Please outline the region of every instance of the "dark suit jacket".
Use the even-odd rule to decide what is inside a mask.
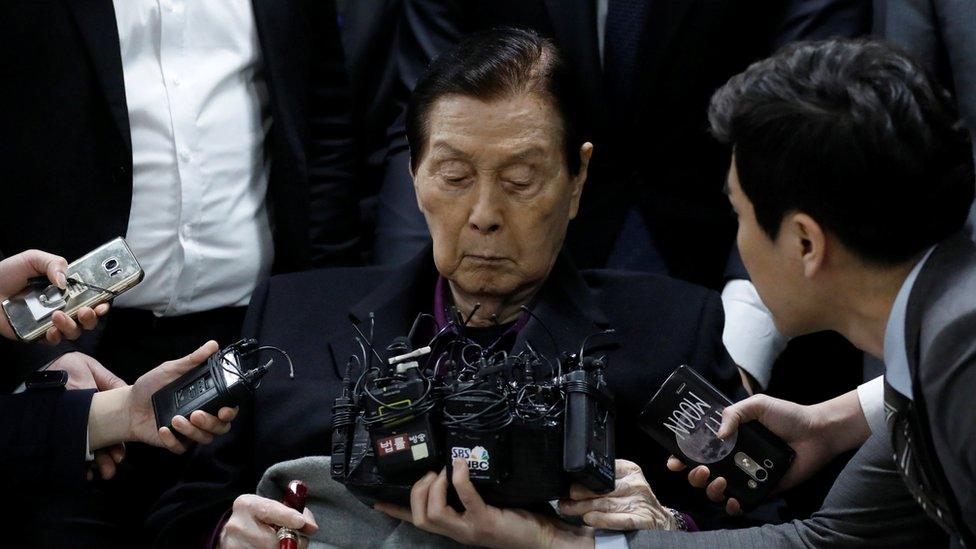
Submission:
[[[85,482],[85,464],[86,438],[89,409],[94,390],[54,391],[44,390],[14,395],[0,395],[0,485],[8,490],[28,489],[34,492],[75,487]]]
[[[0,104],[6,105],[0,128],[0,178],[5,207],[0,219],[0,255],[8,255],[34,247],[62,255],[71,261],[112,238],[126,233],[131,203],[132,179],[132,151],[117,28],[112,0],[41,0],[0,2]],[[257,31],[266,68],[273,122],[266,148],[272,159],[268,196],[274,230],[276,272],[353,262],[359,228],[348,92],[333,0],[252,0]],[[11,365],[13,370],[34,367],[21,351],[10,351],[22,364]]]
[[[375,339],[383,347],[396,336],[406,334],[418,312],[431,312],[436,274],[429,250],[401,267],[317,271],[274,277],[254,295],[244,330],[264,344],[280,346],[292,355],[296,379],[289,379],[287,369],[280,365],[269,373],[251,404],[243,407],[231,433],[209,446],[199,448],[182,482],[162,497],[149,521],[166,545],[178,546],[214,528],[237,495],[252,492],[264,471],[275,463],[309,455],[330,454],[331,407],[349,356],[358,350],[348,318],[349,311],[364,319],[376,312]],[[561,349],[577,348],[584,337],[609,325],[616,329],[617,346],[608,349],[608,380],[618,405],[618,456],[641,463],[663,502],[691,510],[701,509],[702,500],[688,487],[683,477],[665,472],[666,453],[636,427],[635,418],[667,375],[680,364],[689,364],[731,396],[741,391],[737,373],[721,342],[723,314],[718,296],[703,288],[658,276],[601,271],[579,272],[563,258],[559,261],[532,308],[541,321],[531,320],[517,337],[516,351],[528,341],[542,351],[551,347],[541,323],[547,325]]]

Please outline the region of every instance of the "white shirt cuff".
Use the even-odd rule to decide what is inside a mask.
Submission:
[[[629,549],[629,545],[625,534],[617,531],[596,530],[594,534],[595,549]]]
[[[723,342],[734,362],[751,375],[763,388],[767,387],[770,380],[774,362],[787,344],[787,339],[778,332],[769,311],[762,302],[753,284],[748,280],[734,279],[726,284],[721,294],[725,316],[723,335]]]
[[[883,376],[879,376],[858,386],[857,389],[858,398],[864,415],[871,430],[872,434],[886,433],[886,424],[884,406],[884,393]]]

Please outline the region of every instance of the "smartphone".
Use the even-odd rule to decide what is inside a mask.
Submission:
[[[66,274],[68,279],[67,288],[63,291],[44,277],[33,278],[25,290],[3,301],[2,308],[19,339],[26,342],[32,342],[42,337],[53,324],[51,315],[59,310],[76,320],[78,310],[83,307],[92,307],[110,300],[138,284],[144,278],[144,272],[123,238],[119,237],[94,250],[69,265]]]
[[[794,459],[795,453],[789,445],[758,422],[741,423],[736,433],[724,440],[716,436],[721,423],[723,410],[733,403],[693,369],[682,365],[668,377],[642,412],[639,421],[640,427],[667,450],[691,467],[704,464],[709,468],[710,478],[723,477],[727,480],[726,495],[737,499],[744,510],[751,509],[766,499],[782,478]]]

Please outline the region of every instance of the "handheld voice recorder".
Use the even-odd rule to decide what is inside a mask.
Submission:
[[[250,395],[273,364],[273,358],[255,368],[245,369],[245,362],[262,350],[270,350],[282,354],[289,364],[292,379],[294,375],[290,357],[283,350],[270,346],[260,346],[255,339],[242,339],[210,356],[206,362],[191,370],[153,394],[152,400],[157,427],[167,426],[179,439],[183,437],[172,427],[172,420],[177,414],[188,418],[194,410],[201,410],[215,416],[222,407],[234,407]]]

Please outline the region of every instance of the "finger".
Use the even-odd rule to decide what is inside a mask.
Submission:
[[[304,515],[288,507],[282,503],[265,498],[259,497],[254,497],[247,502],[255,519],[269,526],[282,526],[297,530],[303,529],[306,525],[306,520]]]
[[[55,311],[52,315],[52,323],[61,333],[64,337],[70,340],[74,340],[81,336],[82,331],[78,324],[62,311]]]
[[[61,333],[56,327],[52,326],[47,331],[45,335],[45,340],[47,344],[52,345],[56,345],[60,342],[62,338]]]
[[[622,478],[630,474],[642,472],[640,467],[635,463],[627,460],[619,459],[615,459],[615,478]]]
[[[704,466],[697,466],[688,473],[688,481],[693,487],[700,488],[705,488],[709,480],[710,472],[708,468]]]
[[[714,502],[719,503],[723,502],[725,499],[725,490],[727,486],[726,478],[722,477],[717,477],[716,479],[709,483],[706,489],[706,494],[709,499]]]
[[[67,288],[67,279],[66,275],[67,263],[65,259],[59,256],[37,250],[28,250],[9,257],[3,260],[3,267],[4,275],[0,285],[4,294],[15,293],[23,289],[31,278],[41,274],[45,275],[50,282],[63,290]]]
[[[598,494],[579,484],[573,484],[570,488],[570,499],[580,501],[578,500],[594,499],[604,497],[608,494]]]
[[[97,388],[102,391],[127,386],[125,382],[94,359],[89,359],[87,364],[94,380]]]
[[[179,375],[188,371],[197,366],[219,350],[216,341],[210,340],[188,355],[176,360],[166,362],[161,365],[169,373],[175,375]]]
[[[563,500],[559,502],[559,511],[566,516],[583,516],[590,512],[597,511],[606,513],[614,510],[612,498],[602,498],[590,499],[577,501],[571,500]]]
[[[239,408],[237,407],[232,408],[226,407],[222,407],[218,412],[218,418],[222,421],[227,422],[231,422],[236,418]]]
[[[458,495],[460,500],[466,511],[474,513],[481,513],[485,508],[485,503],[470,480],[468,467],[466,462],[462,459],[453,459],[453,466],[452,483]]]
[[[449,483],[446,466],[445,466],[431,485],[428,495],[427,517],[435,527],[437,531],[442,533],[457,532],[464,528],[464,520],[457,511],[447,504],[447,494]]]
[[[121,463],[125,456],[125,447],[123,444],[119,444],[108,448],[108,451],[112,457],[113,460],[116,464]]]
[[[447,489],[449,484],[445,466],[434,480],[428,492],[427,505],[428,516],[434,517],[442,515],[447,507]]]
[[[99,317],[101,317],[108,313],[110,309],[109,303],[104,303],[97,305],[94,309],[95,314]]]
[[[181,434],[189,439],[202,444],[210,444],[213,440],[213,435],[195,426],[184,417],[179,415],[173,417],[171,421],[174,429]]]
[[[437,475],[433,472],[429,472],[415,483],[411,490],[410,497],[410,506],[412,514],[412,522],[416,525],[422,527],[428,523],[426,509],[428,489]]]
[[[182,454],[186,451],[186,447],[178,440],[168,427],[162,427],[158,430],[159,438],[164,448],[175,454]]]
[[[730,498],[726,504],[726,510],[727,514],[734,516],[739,515],[743,512],[738,501],[734,498]]]
[[[230,423],[224,422],[218,418],[201,410],[196,410],[190,414],[190,423],[196,427],[211,434],[219,435],[226,434],[230,429]]]
[[[679,472],[683,470],[687,467],[681,460],[676,457],[672,455],[668,457],[667,464],[667,468],[674,472]]]
[[[29,259],[31,263],[38,266],[43,265],[43,269],[36,269],[40,272],[44,272],[47,276],[49,281],[54,284],[59,288],[63,290],[67,288],[67,279],[66,274],[68,263],[63,257],[38,251],[31,251]]]
[[[89,307],[81,307],[77,313],[77,320],[83,330],[93,330],[97,325],[98,321],[98,317],[93,309]]]
[[[109,452],[99,451],[95,455],[95,462],[102,479],[107,480],[111,479],[114,475],[116,471],[116,464]]]
[[[593,511],[583,516],[583,521],[589,526],[595,528],[622,531],[639,529],[638,519],[635,515],[628,513],[608,513],[597,511]]]
[[[375,504],[373,508],[393,518],[413,524],[411,510],[405,507],[380,502]]]
[[[722,416],[722,423],[716,434],[720,439],[725,439],[732,435],[738,428],[741,424],[761,418],[764,413],[769,406],[771,398],[762,394],[749,397],[724,409]]]
[[[303,514],[306,522],[305,526],[298,530],[301,534],[307,535],[311,535],[315,533],[319,528],[313,514],[311,510],[305,507]]]

